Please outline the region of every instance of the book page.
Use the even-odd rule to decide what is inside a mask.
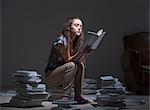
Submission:
[[[106,32],[103,32],[103,29],[100,29],[97,33],[90,31],[87,32],[86,39],[81,49],[83,50],[86,46],[91,46],[91,47],[94,51],[98,46],[102,40]]]
[[[82,48],[81,46],[81,50],[85,50],[83,49],[87,46],[92,46],[95,41],[96,41],[99,36],[98,37],[97,33],[90,31],[88,31],[84,42]]]
[[[96,33],[88,31],[87,37],[86,41],[87,40],[85,44],[89,46],[92,46],[94,43],[98,38],[99,37]]]
[[[104,36],[106,32],[103,32],[103,29],[100,29],[97,33],[90,31],[87,32],[86,39],[83,43],[83,44],[80,48],[79,50],[83,51],[87,46],[90,46],[92,50],[95,50],[98,46],[104,37]],[[78,58],[74,60],[79,60],[82,56],[83,55],[79,54],[75,57]]]
[[[99,36],[103,33],[103,29],[100,29],[97,33],[98,37]]]
[[[103,32],[97,39],[93,44],[91,48],[94,50],[95,49],[96,49],[102,40],[106,32]]]

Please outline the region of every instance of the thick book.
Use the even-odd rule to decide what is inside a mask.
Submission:
[[[42,100],[34,101],[30,100],[32,101],[30,101],[19,99],[12,97],[12,98],[9,103],[11,106],[18,107],[40,107],[44,106],[41,104],[43,101],[44,100],[40,101]]]
[[[41,77],[41,74],[38,74],[36,71],[32,70],[16,70],[16,72],[12,75],[15,76],[19,76],[22,77],[20,76],[25,77]]]
[[[24,76],[14,75],[17,73],[13,73],[15,74],[11,77],[13,78],[12,81],[15,82],[28,83],[39,83],[43,80],[41,78],[36,76],[34,77],[28,77]]]
[[[16,83],[14,87],[15,87],[16,91],[29,92],[41,92],[46,91],[46,85],[44,84],[37,84],[37,86],[33,86],[29,84],[17,83],[19,84]]]
[[[92,46],[90,47],[94,50],[97,49],[97,48],[101,42],[104,37],[104,34],[105,36],[106,32],[104,32],[104,29],[100,29],[96,32],[92,31],[88,31],[86,37],[86,39],[83,45],[82,49],[83,49],[87,46]]]

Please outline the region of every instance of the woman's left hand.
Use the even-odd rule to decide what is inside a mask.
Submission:
[[[84,50],[83,49],[83,53],[88,55],[94,50],[90,47],[92,46],[86,46]]]

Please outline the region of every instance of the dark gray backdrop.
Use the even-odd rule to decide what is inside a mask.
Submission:
[[[85,26],[85,31],[90,30],[96,31],[100,28],[104,28],[107,33],[102,43],[97,50],[90,55],[87,61],[87,68],[85,77],[96,78],[102,75],[113,75],[119,77],[123,82],[123,74],[120,62],[121,56],[124,50],[123,47],[123,39],[122,39],[124,35],[130,34],[142,31],[148,31],[148,0],[112,0],[51,0],[1,0],[1,10],[0,8],[1,15],[0,22],[1,20],[1,25],[0,29],[1,35],[0,39],[1,43],[0,48],[1,55],[0,56],[1,63],[0,61],[1,82],[2,88],[12,88],[11,80],[11,76],[13,72],[17,69],[32,69],[36,70],[42,74],[44,74],[44,68],[46,65],[46,61],[50,51],[52,42],[56,39],[57,34],[61,31],[63,24],[68,17],[74,16],[78,16],[82,18],[84,22]]]

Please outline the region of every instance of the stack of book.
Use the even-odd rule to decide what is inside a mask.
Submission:
[[[100,77],[101,83],[101,90],[100,88],[96,95],[97,99],[96,100],[98,104],[98,105],[103,106],[121,107],[124,107],[125,105],[125,93],[126,95],[125,87],[123,87],[123,84],[117,79],[119,78],[114,78],[111,76],[102,76],[104,77]]]
[[[18,107],[23,107],[38,106],[42,106],[41,103],[45,100],[46,100],[49,94],[48,93],[47,91],[46,93],[46,86],[42,81],[41,75],[36,72],[37,71],[25,70],[17,70],[14,74],[13,72],[12,78],[13,84],[14,82],[14,87],[16,92],[16,96],[13,96],[11,100],[10,99],[10,104]]]
[[[85,78],[83,81],[83,86],[82,84],[83,92],[84,95],[89,95],[96,94],[97,86],[97,81],[95,79],[89,78]]]

